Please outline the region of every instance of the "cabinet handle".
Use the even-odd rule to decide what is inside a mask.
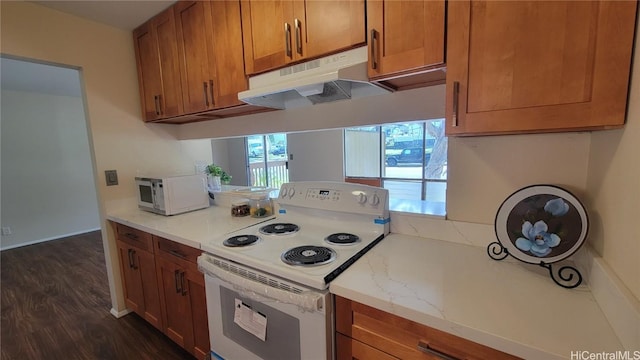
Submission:
[[[294,21],[295,31],[296,31],[295,35],[296,45],[296,50],[299,55],[302,55],[302,35],[301,22],[297,17]]]
[[[203,92],[205,104],[206,107],[209,107],[208,90],[207,92],[208,85],[206,81],[204,82],[203,83]]]
[[[372,58],[371,66],[373,70],[377,70],[378,68],[378,49],[377,45],[378,37],[376,29],[372,29],[370,33],[371,43],[370,52],[371,60]]]
[[[175,250],[169,250],[168,252],[171,254],[175,256],[183,259],[187,256]]]
[[[187,291],[185,285],[185,272],[183,271],[180,276],[182,296],[186,296],[187,295]]]
[[[460,360],[456,358],[437,350],[430,347],[429,344],[422,341],[419,341],[417,348],[421,352],[429,354],[443,360]]]
[[[157,94],[155,97],[154,95],[154,99],[155,111],[156,115],[160,115],[159,105],[159,101],[158,100],[159,96]]]
[[[138,268],[138,267],[135,263],[135,257],[136,251],[132,249],[130,249],[131,251],[131,260],[132,268],[135,270],[139,269]]]
[[[213,80],[209,80],[209,84],[211,100],[211,105],[214,106],[215,106],[214,95],[214,84]]]
[[[286,56],[292,58],[291,39],[291,31],[290,24],[289,24],[285,22],[284,24],[285,38],[285,42]]]
[[[138,241],[137,240],[139,239],[138,235],[137,235],[133,233],[128,233],[130,232],[123,234],[128,238],[132,240]]]
[[[458,115],[459,93],[459,89],[460,85],[458,81],[454,81],[453,86],[453,102],[452,107],[453,105],[452,114],[452,126],[457,128],[458,124]]]
[[[132,269],[134,265],[133,263],[132,252],[133,250],[132,249],[128,249],[128,253],[129,267]]]
[[[157,115],[162,115],[163,111],[162,110],[162,95],[158,95],[157,97],[158,105],[157,110],[158,108]]]
[[[181,293],[182,291],[181,287],[180,286],[180,272],[179,270],[175,270],[174,274],[174,278],[175,286],[176,293]]]

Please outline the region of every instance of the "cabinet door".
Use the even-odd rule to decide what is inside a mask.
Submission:
[[[184,110],[186,114],[208,110],[214,108],[214,68],[211,62],[210,55],[213,50],[211,39],[212,29],[211,19],[207,12],[210,3],[202,1],[179,1],[175,6],[176,29],[182,86],[182,95]]]
[[[637,1],[499,1],[449,1],[448,14],[446,125],[447,135],[459,135],[588,130],[620,127],[624,124],[630,65]]]
[[[155,264],[155,258],[153,254],[122,242],[118,241],[118,249],[125,292],[125,300],[128,308],[134,311],[158,329],[162,329],[162,314],[157,282]]]
[[[256,74],[281,67],[293,60],[293,9],[291,1],[273,0],[241,0],[242,28],[244,44],[245,69],[247,74]]]
[[[138,270],[134,267],[133,248],[119,241],[117,243],[123,283],[125,301],[128,308],[140,315],[143,316],[144,312],[144,296],[142,284],[142,279]]]
[[[183,268],[176,264],[161,257],[156,258],[158,282],[161,284],[164,314],[164,333],[171,339],[179,345],[189,351],[192,351],[194,344],[194,339],[191,316],[191,303],[188,296],[189,291],[185,273]]]
[[[241,2],[242,12],[242,24],[244,40],[245,66],[246,74],[254,74],[282,67],[291,62],[318,57],[366,43],[365,30],[365,11],[364,0],[337,0],[279,1],[245,0]]]
[[[359,341],[350,338],[339,333],[336,333],[336,360],[366,360],[370,359],[385,360],[394,360],[399,358],[397,358]]]
[[[161,77],[159,58],[157,50],[157,43],[152,32],[152,24],[149,22],[135,30],[133,34],[138,74],[139,90],[140,94],[143,118],[146,122],[160,118],[160,109],[159,98],[162,94]]]
[[[444,45],[445,33],[445,6],[444,1],[402,1],[374,0],[367,3],[367,24],[368,28],[370,57],[369,62],[369,77],[373,79],[394,74],[398,74],[443,65],[445,61],[445,49]]]
[[[216,69],[215,99],[214,103],[216,108],[226,107],[243,104],[238,98],[238,93],[247,89],[248,85],[247,79],[244,68],[244,58],[242,38],[242,30],[240,16],[240,1],[214,1],[210,3],[210,12],[212,20],[213,32],[213,62]]]
[[[182,111],[182,99],[176,40],[176,35],[173,8],[169,8],[138,28],[134,32],[134,41],[139,81],[140,94],[144,120],[149,121],[180,115]]]
[[[329,1],[323,0],[310,0],[306,1],[294,1],[293,38],[293,51],[295,60],[318,57],[357,46],[366,42],[365,31],[365,7],[364,0],[333,0]]]
[[[161,75],[161,85],[162,91],[158,100],[160,107],[160,117],[163,118],[181,115],[183,113],[181,85],[176,37],[175,19],[174,15],[173,8],[171,7],[154,18],[152,22],[153,29],[157,43],[157,50]]]
[[[194,347],[191,352],[199,359],[205,359],[210,352],[208,320],[204,279],[204,275],[195,269],[185,269],[185,280],[187,284],[188,294],[191,310],[191,317],[193,320],[193,327]]]

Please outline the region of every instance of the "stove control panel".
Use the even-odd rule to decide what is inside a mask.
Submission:
[[[374,215],[383,215],[388,212],[388,190],[381,188],[358,184],[335,182],[294,182],[282,184],[280,191],[278,201],[282,205],[290,205],[345,212],[364,213]]]

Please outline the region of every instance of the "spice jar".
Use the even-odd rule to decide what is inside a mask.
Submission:
[[[248,199],[236,202],[232,203],[231,211],[231,215],[235,217],[241,217],[246,216],[250,214],[250,207]]]
[[[257,196],[251,198],[249,202],[250,206],[250,215],[253,217],[264,217],[269,216],[273,214],[273,208],[271,200],[267,194],[263,195]]]

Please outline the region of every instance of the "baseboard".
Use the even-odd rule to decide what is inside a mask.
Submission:
[[[127,309],[120,311],[115,310],[117,309],[111,308],[110,312],[114,317],[119,318],[120,318],[132,312],[132,310]]]
[[[60,235],[54,237],[50,237],[22,243],[11,245],[4,247],[0,245],[0,251],[12,249],[36,244],[44,242],[56,240],[72,236],[84,234],[89,232],[98,231],[102,228],[95,228],[93,229],[86,229],[81,231]]]

